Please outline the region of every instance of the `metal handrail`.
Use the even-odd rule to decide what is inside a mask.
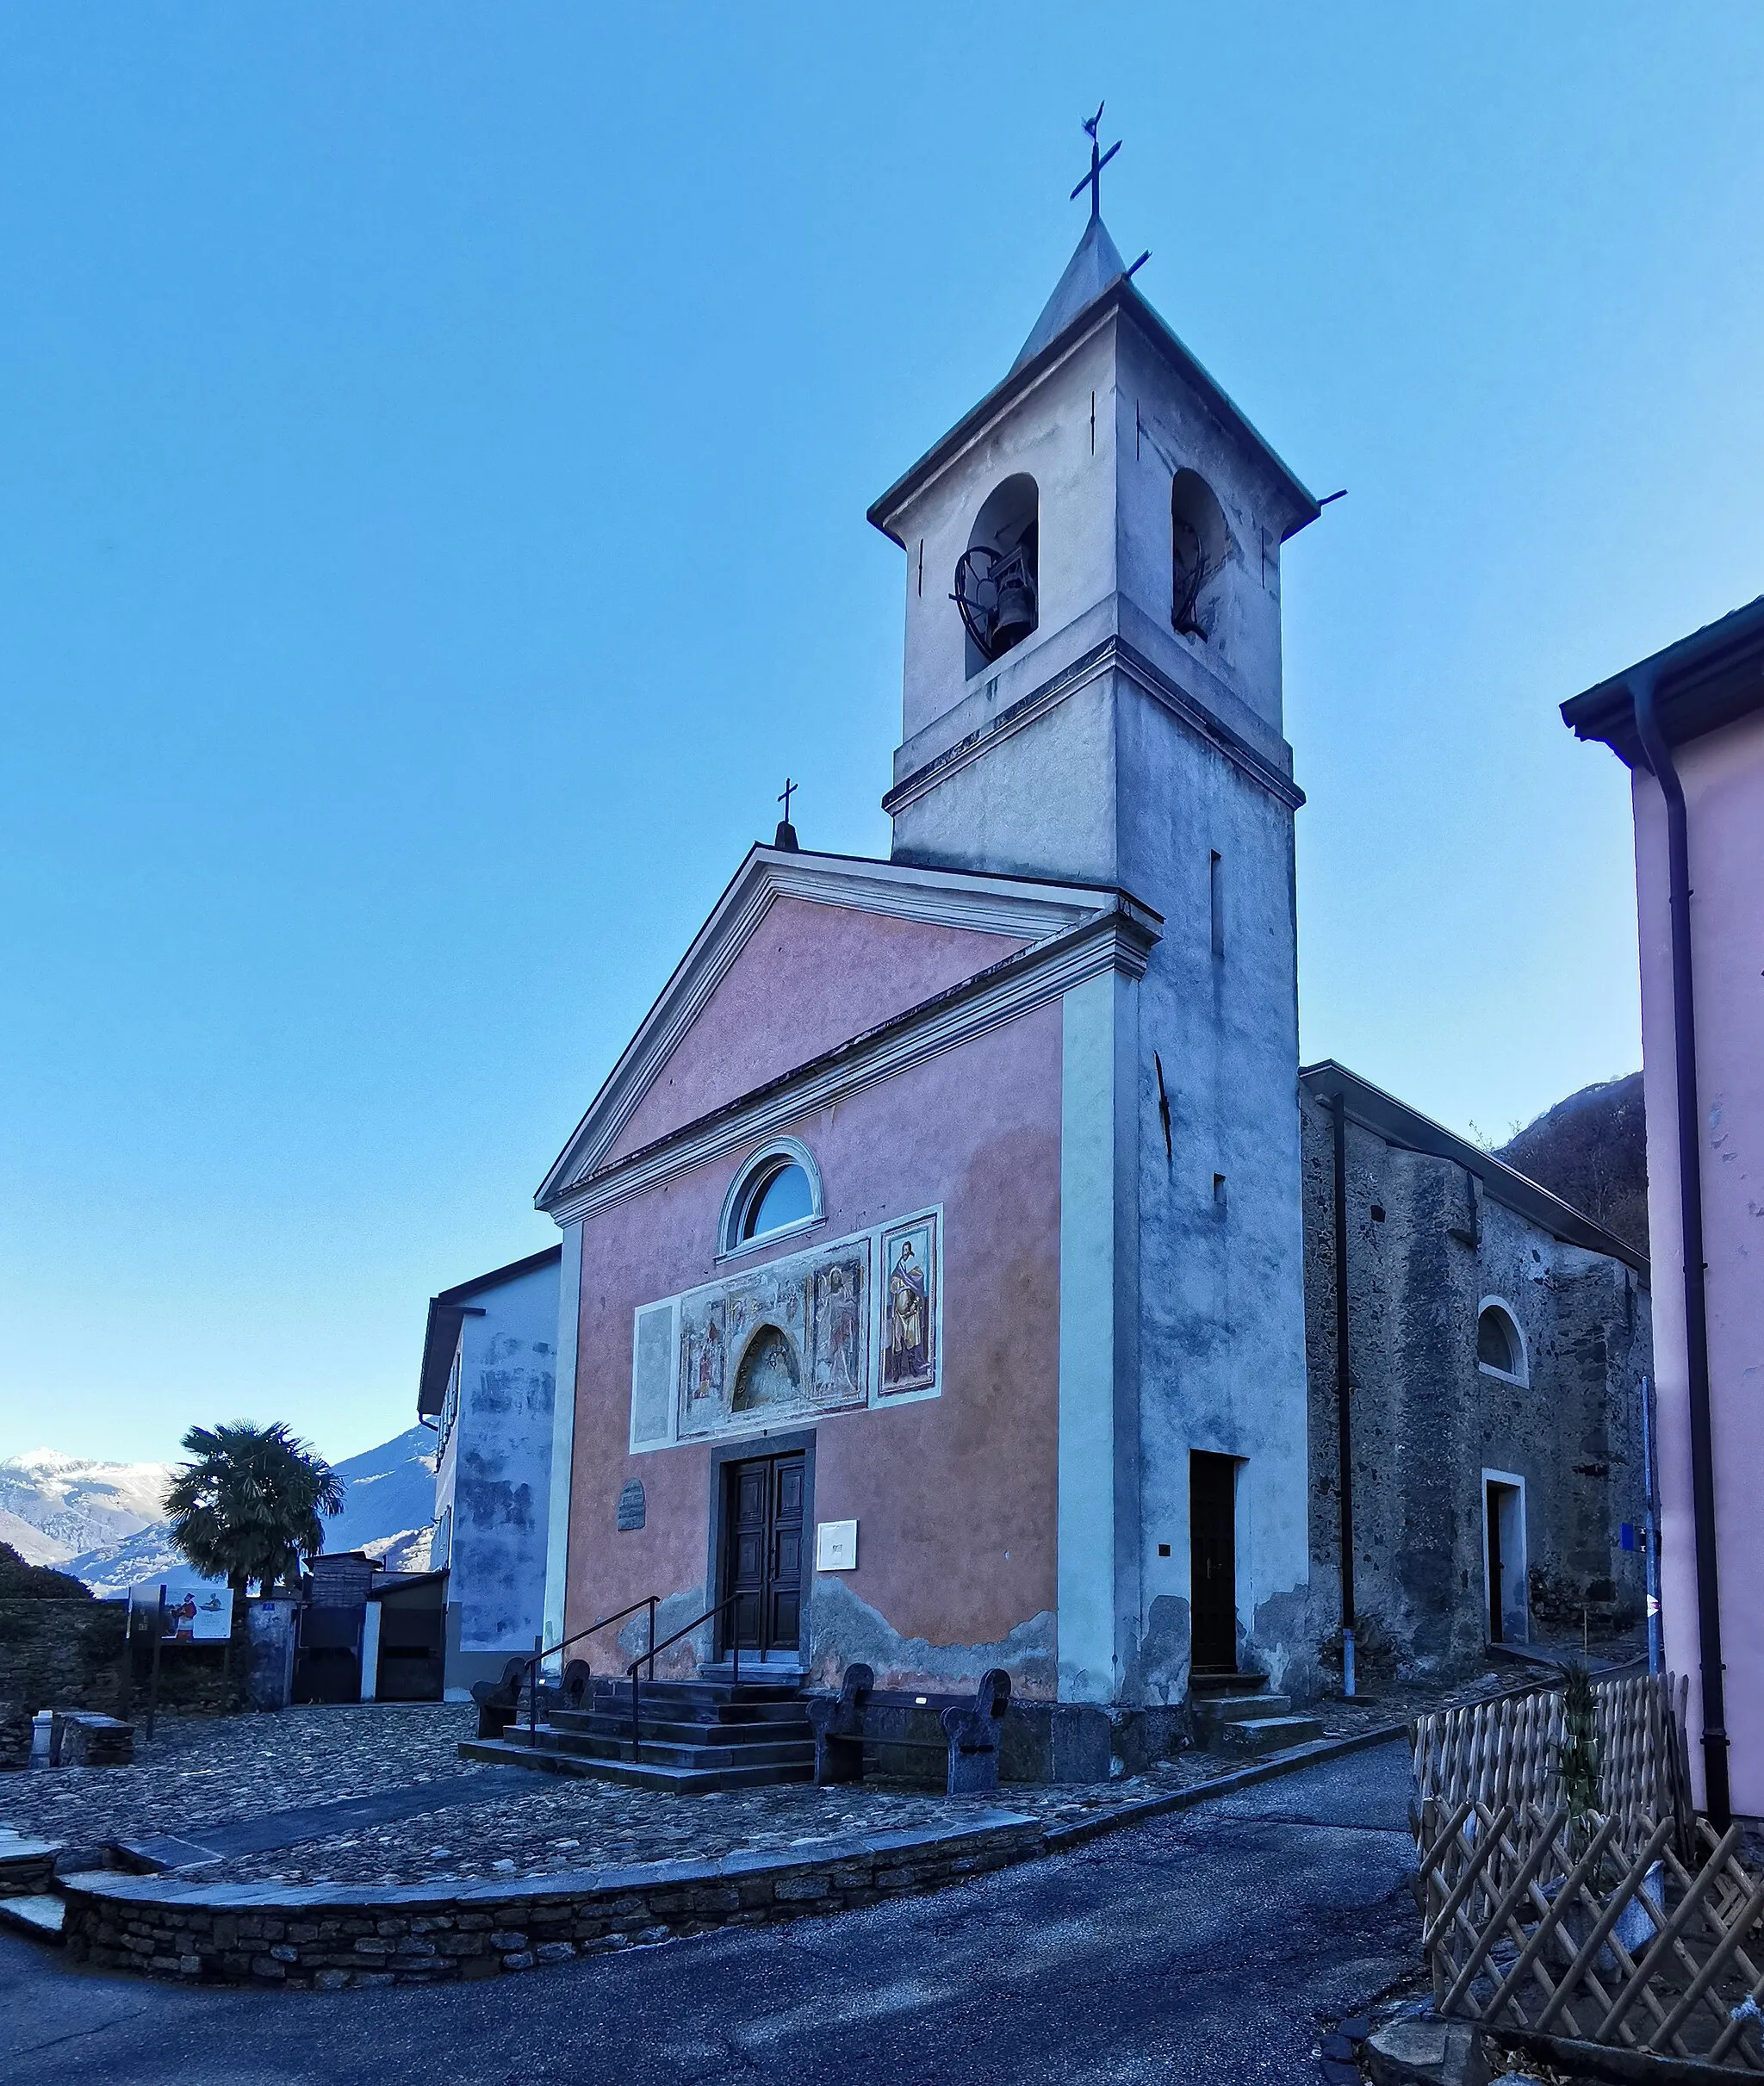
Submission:
[[[640,1754],[639,1683],[638,1668],[647,1662],[651,1666],[650,1679],[654,1679],[653,1662],[657,1654],[690,1634],[706,1621],[720,1616],[745,1594],[738,1592],[704,1611],[659,1644],[654,1641],[652,1623],[650,1649],[632,1662],[626,1671],[631,1691],[631,1729],[634,1764],[638,1764]],[[739,1642],[731,1645],[734,1686],[739,1688]]]
[[[525,1662],[528,1695],[530,1737],[537,1734],[537,1720],[538,1668],[543,1660],[647,1607],[649,1613],[649,1657],[660,1648],[655,1645],[655,1615],[659,1597],[652,1593],[548,1648],[538,1649]]]

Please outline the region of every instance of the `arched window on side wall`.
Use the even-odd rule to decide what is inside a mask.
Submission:
[[[966,674],[971,679],[1033,633],[1039,622],[1039,492],[1034,477],[1018,473],[1003,481],[988,496],[974,521],[967,549],[957,563],[953,594],[966,632]]]
[[[1480,1306],[1477,1325],[1477,1357],[1480,1369],[1522,1385],[1529,1381],[1525,1343],[1515,1317],[1501,1300],[1489,1297]]]
[[[738,1172],[724,1201],[718,1251],[726,1254],[760,1245],[779,1237],[810,1227],[824,1215],[819,1170],[808,1149],[792,1139],[775,1139],[752,1155]]]
[[[1185,468],[1176,472],[1171,487],[1172,624],[1177,632],[1208,642],[1212,634],[1216,584],[1231,555],[1231,538],[1220,503],[1204,480],[1193,469]]]

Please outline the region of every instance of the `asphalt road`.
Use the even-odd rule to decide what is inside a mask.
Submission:
[[[1015,2086],[1317,2081],[1316,2033],[1398,1976],[1414,1957],[1406,1748],[1393,1742],[943,1893],[842,1915],[699,1938],[474,1985],[323,1995],[178,1987],[74,1970],[55,1952],[0,1936],[0,2079],[7,2086],[127,2081],[129,2086],[531,2086],[552,2080],[635,2086],[777,2078],[801,2086],[876,2081],[896,2086]]]

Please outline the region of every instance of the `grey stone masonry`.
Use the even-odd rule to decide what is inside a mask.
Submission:
[[[1042,1823],[1011,1812],[985,1810],[953,1829],[853,1835],[817,1843],[811,1854],[744,1851],[707,1860],[674,1860],[475,1884],[388,1886],[200,1885],[97,1872],[60,1879],[70,1958],[101,1968],[165,1977],[322,1990],[476,1979],[730,1925],[753,1924],[853,1908],[961,1880],[1043,1852]]]
[[[128,1766],[134,1762],[134,1725],[96,1712],[53,1710],[50,1754],[51,1766]]]
[[[1504,1562],[1520,1580],[1502,1642],[1606,1640],[1640,1624],[1644,1601],[1642,1381],[1652,1369],[1650,1303],[1644,1259],[1491,1158],[1335,1065],[1307,1069],[1301,1108],[1310,1412],[1312,1600],[1318,1636],[1339,1647],[1340,1573],[1332,1119],[1326,1093],[1345,1090],[1354,1561],[1361,1665],[1377,1683],[1467,1673],[1483,1661],[1491,1629],[1486,1487],[1491,1479],[1519,1493],[1518,1524],[1504,1542]],[[1479,1354],[1479,1316],[1492,1306],[1521,1342],[1512,1370],[1487,1367]]]
[[[62,1849],[62,1841],[18,1834],[0,1828],[0,1898],[34,1895],[49,1890],[55,1859]]]

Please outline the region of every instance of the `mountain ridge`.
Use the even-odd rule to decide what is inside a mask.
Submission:
[[[189,1569],[172,1542],[164,1514],[164,1491],[177,1466],[168,1462],[129,1463],[75,1457],[51,1448],[0,1460],[0,1537],[31,1564],[51,1566],[80,1579],[102,1598],[114,1598],[156,1576]],[[326,1551],[365,1549],[400,1569],[425,1569],[433,1506],[435,1435],[417,1425],[333,1467],[345,1490],[343,1511],[324,1523]]]

